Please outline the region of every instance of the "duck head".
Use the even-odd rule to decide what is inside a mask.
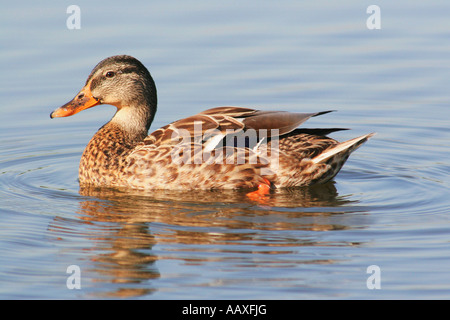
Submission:
[[[83,110],[102,104],[108,104],[116,107],[117,111],[112,120],[123,125],[145,126],[146,130],[148,130],[156,112],[157,100],[155,83],[146,67],[139,61],[133,57],[126,55],[120,55],[107,58],[97,64],[88,77],[84,86],[72,100],[50,113],[50,118],[71,116]]]

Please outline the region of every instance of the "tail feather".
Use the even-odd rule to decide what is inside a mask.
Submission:
[[[323,163],[327,161],[331,158],[339,154],[349,154],[355,150],[359,147],[370,138],[376,134],[374,133],[370,133],[341,143],[317,156],[311,160],[315,163]]]

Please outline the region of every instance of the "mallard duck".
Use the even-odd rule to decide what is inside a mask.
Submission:
[[[296,113],[280,111],[266,111],[240,107],[216,107],[169,124],[147,135],[157,109],[157,93],[155,83],[146,67],[135,58],[127,55],[119,55],[107,58],[97,64],[88,77],[85,85],[73,99],[51,113],[50,118],[67,117],[89,108],[102,104],[109,104],[118,108],[111,120],[100,128],[87,145],[82,155],[79,167],[79,184],[84,185],[146,189],[192,190],[197,189],[233,189],[244,188],[265,194],[274,188],[295,187],[327,182],[337,174],[351,153],[371,137],[372,133],[340,143],[327,135],[342,128],[320,129],[303,129],[297,127],[310,118],[325,114],[331,111],[311,113]]]

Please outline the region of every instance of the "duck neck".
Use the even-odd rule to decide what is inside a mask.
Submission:
[[[126,158],[130,152],[132,152],[137,145],[144,140],[147,135],[153,117],[150,108],[122,107],[116,113],[110,122],[101,127],[89,142],[84,151],[80,161],[79,172],[79,177],[80,183],[84,183],[109,186],[113,186],[117,181],[121,168],[126,165]]]
[[[149,110],[143,108],[139,109],[131,107],[123,107],[118,109],[116,113],[109,123],[121,129],[123,133],[125,138],[130,141],[141,140],[147,135],[151,122],[150,117]]]

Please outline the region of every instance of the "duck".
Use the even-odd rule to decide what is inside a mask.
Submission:
[[[342,128],[303,128],[299,126],[309,119],[326,114],[334,110],[307,113],[282,111],[273,111],[233,106],[214,107],[183,119],[172,122],[148,134],[157,110],[157,92],[155,83],[148,69],[137,59],[128,55],[115,55],[98,62],[89,75],[85,84],[72,100],[51,112],[50,118],[67,117],[89,108],[104,104],[115,106],[117,110],[111,119],[96,132],[83,151],[79,165],[78,179],[80,185],[84,186],[154,190],[207,190],[246,189],[249,195],[267,195],[272,189],[309,186],[328,182],[336,176],[348,158],[350,154],[376,133],[371,133],[342,142],[329,137],[330,133],[348,129]]]

